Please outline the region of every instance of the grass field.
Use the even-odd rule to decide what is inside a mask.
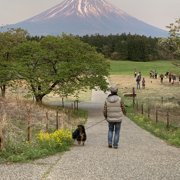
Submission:
[[[133,75],[135,68],[137,72],[141,71],[140,72],[145,75],[149,75],[149,72],[152,70],[156,70],[159,74],[161,73],[165,74],[164,73],[168,71],[168,72],[172,72],[178,75],[180,75],[180,68],[177,67],[172,64],[172,61],[166,61],[160,60],[160,61],[142,62],[124,61],[110,61],[111,67],[110,74],[117,75],[115,74],[124,75]]]
[[[163,61],[143,62],[122,61],[111,61],[111,70],[109,80],[110,78],[110,82],[118,85],[122,93],[126,93],[131,92],[133,87],[137,88],[136,87],[136,81],[134,77],[134,69],[136,68],[137,72],[141,70],[142,77],[144,77],[146,82],[146,88],[143,90],[137,91],[138,97],[143,98],[148,97],[155,98],[166,97],[180,99],[180,94],[179,96],[180,89],[180,85],[178,77],[177,78],[174,85],[168,82],[168,78],[164,79],[163,84],[160,83],[160,78],[155,79],[149,78],[149,71],[155,69],[159,73],[157,74],[164,73],[167,71],[172,72],[176,72],[176,76],[180,75],[180,68],[173,65],[171,61]]]

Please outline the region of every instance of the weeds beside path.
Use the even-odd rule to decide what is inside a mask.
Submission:
[[[127,118],[123,119],[119,149],[109,149],[107,146],[107,122],[103,120],[102,112],[104,100],[107,95],[102,92],[96,91],[98,92],[93,91],[91,103],[80,103],[80,107],[89,110],[89,118],[86,127],[92,126],[91,128],[87,129],[87,141],[84,147],[75,145],[71,150],[61,155],[52,156],[45,159],[34,161],[33,163],[23,164],[18,164],[0,165],[0,169],[1,179],[5,180],[9,179],[12,180],[14,179],[19,180],[24,179],[31,180],[40,180],[44,179],[49,180],[91,180],[89,179],[98,180],[116,180],[114,179],[123,180],[162,180],[180,180],[180,149],[168,145],[163,141],[155,137],[139,127]],[[95,126],[92,125],[102,121]]]

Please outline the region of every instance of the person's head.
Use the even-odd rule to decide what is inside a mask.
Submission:
[[[112,85],[110,88],[111,95],[112,94],[117,94],[118,90],[118,87],[116,85]]]

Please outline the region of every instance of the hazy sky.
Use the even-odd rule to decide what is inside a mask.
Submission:
[[[165,29],[166,29],[165,26],[168,25],[173,22],[178,18],[180,18],[180,0],[105,0],[107,1],[124,11],[129,14],[152,25]],[[0,25],[11,24],[16,23],[31,17],[38,14],[43,11],[46,10],[63,1],[64,0],[0,0]]]

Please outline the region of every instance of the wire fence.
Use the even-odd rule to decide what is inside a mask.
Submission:
[[[160,98],[162,99],[156,99],[156,101],[151,99],[151,102],[150,100],[146,100],[144,101],[136,99],[134,106],[134,112],[139,113],[146,116],[152,120],[156,122],[163,122],[165,123],[167,128],[171,127],[169,126],[180,127],[180,106],[178,105],[176,100],[170,102],[169,100],[162,97]]]
[[[9,102],[2,99],[0,99],[0,149],[1,151],[4,147],[4,146],[8,139],[13,139],[14,142],[21,140],[30,142],[33,141],[36,136],[40,131],[49,132],[63,128],[74,129],[77,125],[82,119],[77,117],[78,116],[74,117],[78,109],[78,102],[76,101],[72,103],[71,103],[69,107],[59,109],[59,108],[56,109],[46,108],[42,106],[39,106],[33,103],[26,103],[25,101],[17,100],[13,102],[9,101]]]

